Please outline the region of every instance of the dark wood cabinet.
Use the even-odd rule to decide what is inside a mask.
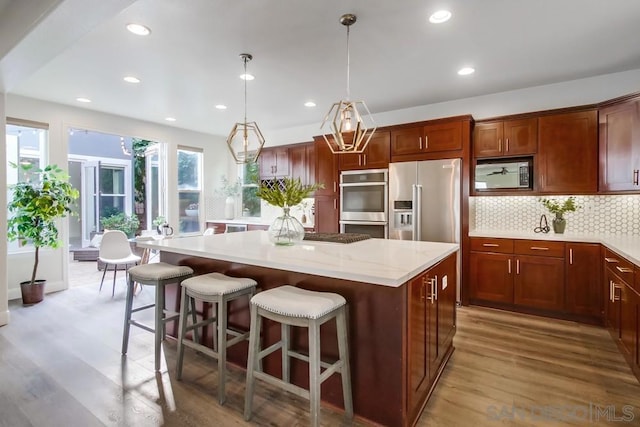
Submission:
[[[427,155],[431,153],[444,152],[452,152],[462,150],[462,142],[463,122],[459,120],[437,122],[431,124],[427,123],[422,126],[404,128],[391,131],[391,161],[396,161],[409,160],[409,158],[401,158],[405,156]],[[411,160],[419,160],[419,158],[411,157]]]
[[[285,147],[275,147],[271,148],[264,148],[259,158],[260,166],[260,177],[262,180],[280,178],[289,176],[289,168],[288,149]]]
[[[432,386],[440,374],[445,363],[453,348],[453,339],[456,329],[456,317],[455,313],[456,295],[456,255],[453,254],[428,270],[415,278],[409,283],[408,292],[408,344],[407,348],[408,362],[408,403],[410,419],[415,419],[422,409],[422,405]]]
[[[513,256],[509,254],[495,253],[472,252],[470,256],[471,298],[477,300],[505,303],[513,303],[513,283],[512,270]]]
[[[599,184],[599,192],[640,191],[640,97],[599,109],[599,159],[600,163]]]
[[[323,137],[318,137],[314,139],[315,159],[315,182],[324,184],[324,189],[320,189],[315,192],[315,226],[316,232],[330,232],[335,233],[339,232],[339,209],[338,164],[338,155],[333,154]]]
[[[290,174],[293,179],[300,179],[303,185],[311,184],[315,182],[315,170],[314,147],[313,143],[306,143],[288,147],[289,168]]]
[[[542,256],[518,255],[515,262],[514,295],[514,304],[521,306],[543,310],[562,311],[564,307],[564,259]]]
[[[346,154],[338,154],[340,170],[352,170],[369,169],[388,168],[390,157],[390,132],[375,132],[363,153],[355,154],[350,153]]]
[[[321,196],[315,195],[315,231],[321,233],[335,233],[339,232],[339,220],[338,197],[334,196]]]
[[[531,118],[529,119],[483,122],[475,124],[473,144],[473,153],[476,158],[488,157],[511,156],[535,154],[537,150],[537,118]]]
[[[566,270],[565,309],[572,314],[588,316],[600,323],[604,312],[601,282],[600,244],[578,243],[567,243],[565,256]]]
[[[583,194],[592,194],[597,192],[598,176],[597,110],[592,110],[571,113],[543,116],[538,119],[538,136],[537,173],[538,192],[542,193]]]

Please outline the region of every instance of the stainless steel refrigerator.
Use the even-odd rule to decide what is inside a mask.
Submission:
[[[461,201],[460,197],[461,182],[460,159],[448,159],[411,162],[390,163],[389,169],[389,239],[396,239],[441,242],[460,243],[460,234],[461,224],[460,217]],[[458,279],[458,291],[457,299],[460,300],[459,283]],[[460,265],[460,256],[458,256],[458,266]],[[458,267],[458,277],[460,272]]]

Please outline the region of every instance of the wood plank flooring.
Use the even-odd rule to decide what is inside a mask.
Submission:
[[[226,405],[217,404],[217,368],[214,361],[186,349],[183,381],[177,381],[174,374],[176,343],[169,339],[164,345],[164,361],[161,375],[153,373],[153,335],[133,327],[128,358],[121,358],[120,351],[124,302],[124,282],[119,279],[113,300],[108,289],[98,294],[98,283],[48,295],[42,304],[23,308],[17,300],[10,303],[11,324],[0,328],[0,426],[227,426],[250,425],[273,426],[308,426],[308,402],[261,383],[257,386],[252,423],[245,423],[242,414],[244,399],[244,371],[230,366]],[[419,421],[418,426],[535,426],[640,425],[640,386],[604,329],[573,323],[474,307],[459,309],[456,349],[440,382]],[[336,411],[322,407],[322,424],[328,426],[364,425],[361,421],[348,422]],[[148,287],[137,298],[139,302],[152,300],[152,290]],[[600,419],[595,422],[595,415],[583,411],[590,406]]]

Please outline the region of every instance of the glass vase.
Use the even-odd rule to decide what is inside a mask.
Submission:
[[[285,207],[283,210],[283,215],[276,218],[269,228],[268,233],[270,241],[277,245],[281,245],[286,246],[294,244],[301,241],[304,237],[304,228],[297,218],[291,216],[289,207]]]

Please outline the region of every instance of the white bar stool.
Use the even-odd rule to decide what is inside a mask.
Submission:
[[[155,334],[155,370],[160,371],[161,349],[161,342],[166,338],[166,323],[178,318],[179,313],[165,311],[165,284],[178,283],[192,276],[193,271],[190,267],[173,265],[162,262],[157,263],[145,264],[132,267],[128,270],[128,276],[123,339],[122,348],[122,354],[126,355],[128,348],[129,334],[131,325],[139,327]],[[133,300],[135,283],[156,287],[155,303],[133,308]],[[155,307],[155,316],[154,329],[132,318],[132,313]]]
[[[353,406],[351,388],[346,316],[346,300],[340,295],[334,293],[310,291],[286,285],[256,294],[251,300],[251,317],[249,350],[246,380],[246,391],[244,415],[246,421],[251,419],[255,378],[259,379],[310,400],[311,426],[318,426],[320,421],[320,397],[321,383],[334,373],[339,372],[342,379],[343,397],[346,417],[353,418]],[[331,364],[322,361],[320,353],[320,326],[332,318],[336,318],[339,358],[335,363]],[[309,390],[290,383],[289,356],[309,362]],[[281,323],[281,340],[264,350],[260,348],[260,333],[262,317]],[[289,326],[308,327],[309,356],[293,351],[289,348]],[[282,379],[263,373],[261,367],[261,359],[280,348],[282,349]]]
[[[233,300],[246,296],[249,301],[256,291],[257,282],[249,278],[237,278],[218,273],[210,273],[190,278],[182,282],[182,296],[180,310],[177,368],[177,379],[181,380],[185,346],[192,348],[218,361],[218,389],[219,403],[223,404],[226,399],[225,389],[227,348],[247,339],[250,332],[242,332],[231,329],[227,327],[228,303]],[[198,342],[197,329],[213,323],[217,333],[214,340],[214,350]],[[195,300],[216,304],[214,311],[215,316],[196,323],[195,312]],[[186,339],[186,332],[193,330],[193,340]],[[188,325],[187,317],[191,309],[192,319],[192,324]],[[232,339],[227,340],[227,335],[233,335]]]

